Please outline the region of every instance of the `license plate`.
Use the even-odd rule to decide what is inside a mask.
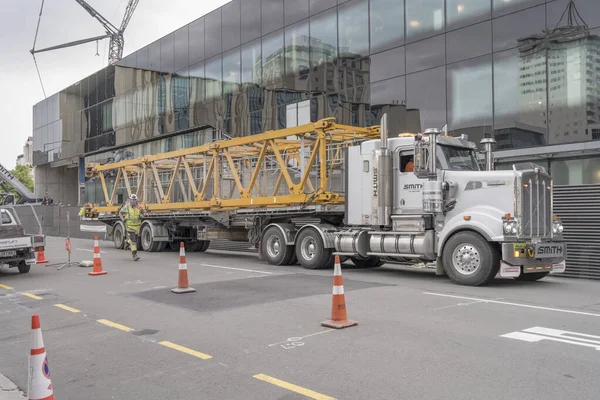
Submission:
[[[0,258],[15,257],[16,255],[16,251],[12,250],[10,251],[0,251]]]
[[[554,258],[563,257],[565,248],[564,244],[560,243],[537,243],[535,249],[535,258]]]

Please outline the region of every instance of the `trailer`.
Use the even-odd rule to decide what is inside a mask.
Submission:
[[[562,225],[552,212],[552,179],[540,166],[515,166],[512,171],[492,171],[491,139],[486,139],[486,167],[482,168],[478,160],[478,147],[464,136],[452,137],[437,130],[388,137],[386,115],[379,126],[364,128],[340,125],[331,118],[300,126],[215,142],[200,146],[102,165],[86,164],[86,176],[99,179],[104,197],[102,204],[85,204],[86,217],[96,218],[110,226],[115,248],[123,248],[125,244],[125,227],[118,217],[117,195],[135,193],[147,210],[140,231],[141,249],[151,252],[176,249],[182,240],[189,251],[206,251],[213,239],[247,241],[258,248],[261,258],[274,265],[301,264],[304,268],[317,269],[331,267],[335,254],[350,259],[359,267],[378,267],[388,260],[430,266],[439,274],[446,274],[456,283],[467,285],[484,285],[496,276],[532,280],[563,271],[566,251],[562,235]]]

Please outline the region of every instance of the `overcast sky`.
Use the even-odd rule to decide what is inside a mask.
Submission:
[[[32,47],[40,8],[41,0],[0,0],[0,114],[1,128],[0,163],[12,170],[17,157],[21,152],[27,137],[32,135],[32,106],[44,98],[30,51]],[[141,0],[125,33],[125,56],[228,2],[230,0]],[[92,43],[70,48],[53,51],[36,55],[46,92],[50,96],[107,65],[107,39],[99,43],[99,57],[95,56],[96,44]],[[102,26],[94,19],[74,0],[45,0],[36,49],[104,34]],[[116,26],[120,26],[128,0],[86,0],[89,4]]]

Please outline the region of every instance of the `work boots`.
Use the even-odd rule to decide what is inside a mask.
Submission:
[[[136,261],[137,261],[141,258],[137,255],[137,251],[133,251],[135,252],[132,252],[133,260]]]

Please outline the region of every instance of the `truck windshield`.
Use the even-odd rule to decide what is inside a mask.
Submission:
[[[473,150],[460,147],[455,147],[443,145],[439,145],[438,148],[442,151],[440,151],[446,164],[445,169],[449,170],[476,171],[480,170],[478,162]]]

